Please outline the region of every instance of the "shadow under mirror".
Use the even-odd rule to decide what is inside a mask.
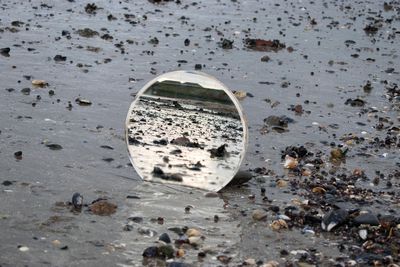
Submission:
[[[126,138],[131,161],[137,172],[144,180],[157,182],[178,184],[213,191],[218,191],[231,181],[238,170],[245,153],[247,138],[247,129],[239,103],[225,86],[214,78],[200,72],[176,71],[161,75],[143,87],[130,106],[126,122]]]

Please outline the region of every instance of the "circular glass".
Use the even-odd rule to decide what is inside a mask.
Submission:
[[[214,78],[201,72],[191,71],[174,71],[159,76],[148,83],[139,91],[130,106],[126,120],[126,138],[130,159],[136,171],[143,180],[157,182],[175,184],[203,189],[211,191],[218,191],[230,182],[237,172],[244,157],[247,144],[247,127],[242,110],[238,101],[225,85]]]

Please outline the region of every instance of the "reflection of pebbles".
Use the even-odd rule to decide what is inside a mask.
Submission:
[[[209,188],[209,184],[215,184],[214,188],[218,188],[234,175],[234,171],[240,160],[240,156],[243,149],[243,128],[237,113],[228,115],[223,111],[233,107],[221,105],[217,106],[215,102],[206,109],[207,104],[196,106],[192,103],[178,103],[174,100],[164,99],[150,99],[146,97],[138,101],[131,113],[128,126],[128,138],[129,148],[134,164],[138,169],[143,177],[148,180],[157,179],[171,181],[202,188]]]

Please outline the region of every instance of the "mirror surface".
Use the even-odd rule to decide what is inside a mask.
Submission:
[[[229,90],[220,82],[214,78],[203,73],[191,71],[176,71],[161,75],[148,83],[139,91],[130,107],[126,121],[126,139],[131,162],[137,172],[144,180],[165,183],[178,184],[213,191],[218,191],[231,181],[238,170],[245,154],[247,139],[247,129],[243,114],[237,100]]]

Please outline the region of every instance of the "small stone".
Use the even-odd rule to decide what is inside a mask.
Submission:
[[[190,228],[186,231],[186,235],[189,237],[195,236],[197,237],[201,236],[201,232],[198,230],[194,228]]]
[[[328,231],[328,232],[332,230],[335,227],[342,224],[344,222],[348,219],[349,214],[346,210],[342,209],[333,209],[327,213],[323,218],[321,224],[322,229]]]
[[[190,236],[192,237],[188,237],[189,244],[194,245],[192,246],[197,246],[203,243],[203,239],[199,236]]]
[[[298,161],[297,159],[292,157],[288,155],[285,156],[284,168],[289,169],[293,169],[297,167],[298,165]]]
[[[295,113],[298,114],[302,114],[303,113],[303,109],[302,105],[296,105],[294,108]]]
[[[76,33],[83,37],[88,38],[89,38],[99,35],[99,33],[98,32],[93,30],[89,28],[83,28],[85,29],[80,29],[76,31]]]
[[[189,40],[188,38],[184,40],[184,44],[185,46],[189,46],[190,44],[190,38]]]
[[[371,212],[367,211],[369,212],[364,212],[354,218],[354,222],[359,225],[364,224],[375,226],[381,225],[380,224],[377,216]]]
[[[72,197],[72,203],[75,209],[79,209],[78,210],[82,208],[83,202],[83,196],[79,193],[74,193]]]
[[[47,147],[51,150],[61,150],[63,147],[61,145],[52,143],[50,144],[46,144],[46,148]]]
[[[368,231],[365,229],[360,229],[359,231],[359,235],[361,239],[365,240],[367,239]]]
[[[173,248],[169,245],[163,245],[158,248],[158,256],[162,258],[165,258],[170,259],[174,257],[175,252]]]
[[[75,102],[81,106],[88,106],[92,104],[92,102],[88,100],[81,98],[77,98],[76,97]]]
[[[35,80],[37,79],[31,81],[32,85],[40,87],[44,87],[48,85],[48,83],[44,80]]]
[[[153,246],[151,247],[146,248],[142,254],[143,257],[157,257],[158,253],[158,247]]]
[[[67,57],[65,56],[59,55],[55,55],[57,56],[54,56],[53,60],[57,62],[60,62],[68,60],[67,59]]]
[[[29,251],[29,248],[26,246],[19,246],[18,248],[21,252],[25,252]]]
[[[51,243],[55,246],[57,246],[57,247],[61,245],[61,242],[60,241],[56,239],[57,240],[53,240]]]
[[[277,186],[281,188],[283,188],[287,186],[288,182],[284,180],[280,179],[276,182],[276,184]]]
[[[22,151],[18,151],[14,153],[14,157],[18,160],[21,160],[22,158],[22,153],[23,155]]]
[[[273,221],[270,225],[273,230],[278,231],[282,229],[287,229],[288,227],[287,223],[283,219],[280,219]]]
[[[186,252],[182,249],[178,249],[176,253],[176,256],[179,258],[184,257],[185,253]]]
[[[164,233],[160,235],[159,240],[165,242],[166,244],[170,244],[171,242],[171,240],[168,234],[166,233]]]
[[[222,39],[221,42],[219,42],[220,47],[224,49],[232,49],[233,47],[233,43],[235,42],[227,39]]]
[[[326,192],[326,190],[324,188],[320,187],[314,187],[312,190],[313,193],[321,194],[325,194]]]
[[[339,148],[335,148],[333,149],[332,149],[330,153],[331,155],[331,160],[341,160],[345,159],[347,151],[348,150],[343,150]]]
[[[270,57],[266,55],[262,57],[261,58],[262,63],[263,62],[267,62],[270,61]]]
[[[246,99],[247,93],[244,91],[235,91],[234,93],[235,97],[239,100],[243,100],[245,97]]]
[[[259,221],[263,220],[267,218],[267,212],[261,209],[258,209],[254,210],[252,214],[252,218],[257,221]]]
[[[29,95],[31,91],[31,89],[29,88],[23,88],[22,90],[21,88],[21,93],[25,95]]]
[[[202,65],[200,64],[195,64],[195,68],[194,66],[195,70],[201,70],[202,69]]]
[[[8,47],[4,48],[0,48],[0,54],[6,57],[9,57],[10,48]]]
[[[8,186],[12,185],[13,182],[6,180],[2,182],[3,187],[4,186]]]

